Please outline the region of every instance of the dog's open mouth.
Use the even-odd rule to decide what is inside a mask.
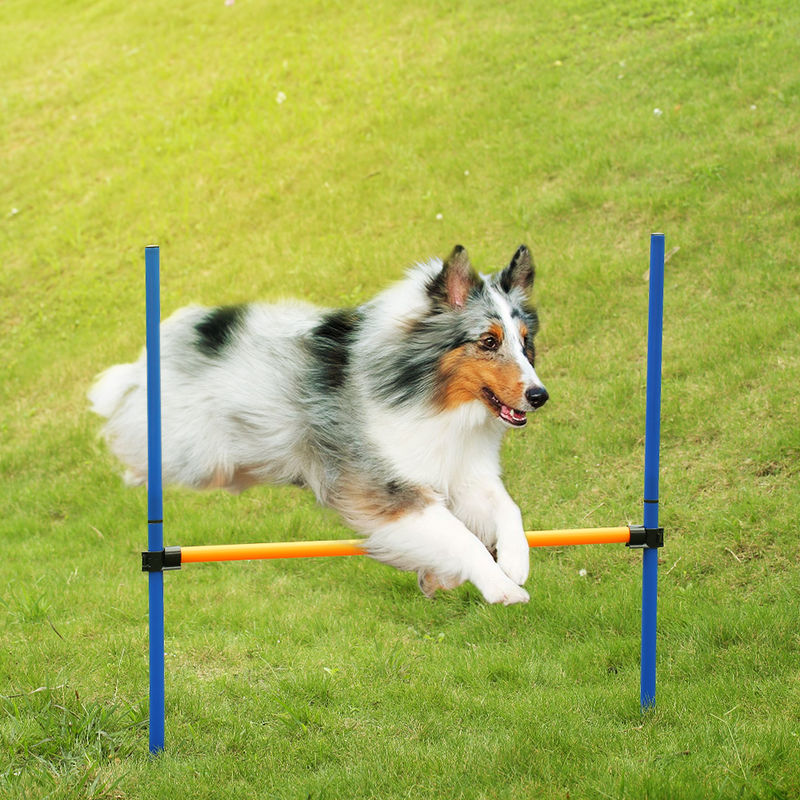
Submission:
[[[527,421],[527,416],[525,412],[512,408],[501,402],[497,396],[489,388],[483,387],[483,393],[489,406],[493,409],[500,419],[515,427],[521,427],[525,425]]]

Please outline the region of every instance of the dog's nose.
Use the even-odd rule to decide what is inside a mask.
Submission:
[[[549,397],[547,390],[542,386],[538,385],[530,388],[525,392],[526,399],[534,409],[538,409],[546,403]]]

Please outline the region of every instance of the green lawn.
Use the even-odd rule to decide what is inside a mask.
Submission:
[[[797,503],[800,499],[800,6],[788,0],[599,3],[445,2],[153,2],[6,0],[0,7],[0,782],[2,798],[688,798],[794,798],[800,796],[800,589]],[[167,576],[167,752],[155,761],[147,755],[147,591],[138,553],[146,547],[146,493],[125,489],[86,409],[85,391],[98,370],[135,357],[144,341],[143,249],[161,245],[163,314],[185,304],[296,296],[332,306],[365,300],[414,262],[464,244],[483,269],[503,264],[521,241],[530,244],[539,266],[535,296],[542,320],[538,364],[552,400],[526,431],[509,434],[503,454],[507,481],[531,529],[641,522],[648,244],[656,229],[667,236],[661,517],[667,533],[660,576],[657,708],[643,717],[638,706],[640,556],[616,545],[532,552],[531,601],[526,607],[490,608],[470,586],[427,601],[413,578],[362,558],[191,566]],[[168,545],[351,536],[336,518],[299,489],[260,488],[238,497],[169,490],[164,498]]]

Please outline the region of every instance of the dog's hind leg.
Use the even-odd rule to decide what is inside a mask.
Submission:
[[[424,575],[430,573],[439,585],[452,586],[467,581],[474,583],[488,603],[502,603],[506,605],[529,601],[528,593],[507,576],[494,560],[485,545],[441,503],[437,502],[417,510],[379,522],[372,529],[365,545],[368,554],[377,560],[405,570]],[[429,584],[420,582],[423,589]]]
[[[446,591],[455,588],[464,582],[455,578],[446,579],[430,571],[423,569],[418,572],[418,585],[421,592],[431,599],[434,596],[436,591],[440,589]]]

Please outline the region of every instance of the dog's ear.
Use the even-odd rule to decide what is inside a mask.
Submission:
[[[457,244],[444,263],[442,269],[429,285],[428,292],[435,302],[445,307],[457,310],[463,308],[472,289],[480,285],[481,281],[471,264],[466,249]]]
[[[516,251],[509,264],[502,272],[500,276],[500,285],[503,291],[507,293],[516,287],[528,293],[533,287],[535,267],[529,250],[525,245],[521,245]]]

